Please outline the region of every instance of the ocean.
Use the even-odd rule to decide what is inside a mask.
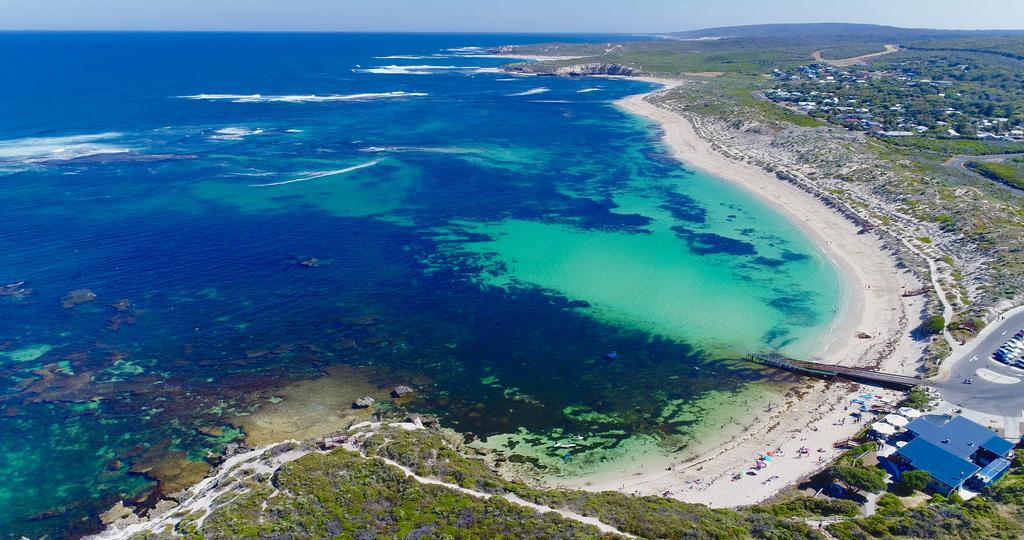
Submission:
[[[787,382],[740,360],[748,353],[772,349],[805,354],[841,305],[842,285],[836,269],[792,222],[738,188],[672,160],[655,125],[615,108],[614,100],[655,88],[642,81],[514,76],[494,69],[511,60],[484,55],[486,47],[553,41],[606,41],[627,36],[418,34],[44,33],[0,33],[0,204],[0,530],[7,536],[78,536],[98,529],[97,515],[121,499],[146,500],[186,486],[207,457],[246,434],[244,419],[281,400],[281,387],[351,368],[375,388],[403,382],[416,387],[415,399],[383,406],[436,415],[444,424],[564,476],[602,467],[639,445],[680,452],[750,399],[765,399]],[[577,441],[569,451],[551,444],[569,436]]]

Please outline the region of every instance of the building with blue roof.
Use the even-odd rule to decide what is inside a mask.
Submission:
[[[898,476],[904,471],[913,469],[927,471],[933,480],[929,487],[935,491],[946,495],[958,489],[970,480],[972,486],[985,487],[1001,477],[1009,468],[1009,458],[1015,445],[1007,441],[991,430],[962,416],[951,417],[943,416],[922,416],[907,424],[906,430],[913,439],[893,454],[891,460],[896,466],[894,473]]]
[[[1005,458],[1012,451],[1014,444],[1002,439],[999,435],[982,425],[962,416],[949,418],[948,416],[920,416],[909,423],[905,428],[917,438],[922,438],[945,449],[949,452],[963,458],[973,460],[984,466],[994,459]]]
[[[897,454],[907,468],[926,471],[931,475],[933,481],[928,487],[937,492],[947,495],[954,490],[958,489],[969,479],[981,470],[981,467],[968,460],[949,452],[945,449],[921,438],[916,438],[897,451]]]

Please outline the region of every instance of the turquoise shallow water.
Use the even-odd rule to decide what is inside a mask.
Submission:
[[[7,535],[77,535],[97,529],[96,514],[122,498],[151,501],[159,495],[150,460],[187,469],[241,433],[228,425],[236,415],[258,412],[284,383],[320,376],[330,364],[357,365],[377,384],[414,383],[419,393],[405,408],[437,414],[446,425],[488,440],[522,460],[598,467],[640,445],[684,450],[707,420],[762,394],[771,375],[736,359],[751,351],[781,348],[799,354],[826,328],[840,302],[839,276],[796,227],[749,195],[719,180],[681,167],[663,149],[655,127],[612,106],[613,100],[651,89],[642,82],[509,76],[484,70],[502,63],[462,48],[591,36],[153,34],[0,34],[0,70],[23,75],[0,89],[11,114],[0,115],[0,287],[0,396],[0,529]],[[552,444],[569,437],[579,442],[570,451]]]

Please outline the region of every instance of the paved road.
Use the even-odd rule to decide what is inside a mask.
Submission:
[[[948,376],[945,381],[934,384],[945,400],[967,409],[1009,417],[1021,417],[1024,413],[1024,369],[1007,366],[992,359],[992,353],[1016,332],[1024,328],[1024,310],[1018,310],[1003,320],[994,322],[981,336],[961,351],[956,351],[947,362]],[[963,384],[963,378],[971,377],[974,384]],[[987,379],[978,375],[979,370],[986,370]]]
[[[822,50],[812,52],[812,59],[819,62],[824,62],[835,67],[847,67],[858,64],[867,63],[867,60],[892,53],[901,50],[898,46],[890,44],[886,44],[883,51],[842,59],[827,60],[822,57]]]
[[[970,155],[959,155],[949,158],[944,164],[946,167],[965,171],[989,182],[998,187],[1015,194],[1024,195],[1024,190],[1004,183],[993,180],[978,173],[966,166],[970,162],[1000,162],[1010,158],[1020,157],[1024,157],[1024,153],[1017,153],[1013,154]]]

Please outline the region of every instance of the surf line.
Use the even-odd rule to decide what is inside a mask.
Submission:
[[[301,178],[277,182],[260,184],[250,184],[249,187],[267,187],[283,185],[307,181],[330,176],[338,175],[373,166],[378,164],[381,160],[374,160],[369,162],[364,163],[343,169],[328,171]]]

